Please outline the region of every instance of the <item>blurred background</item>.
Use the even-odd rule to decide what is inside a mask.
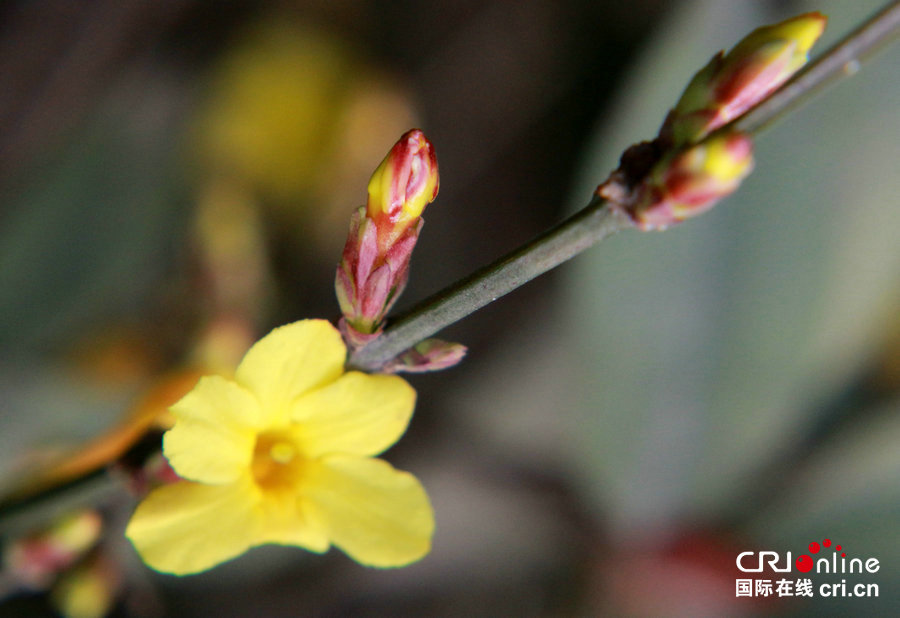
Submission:
[[[157,445],[165,407],[201,372],[228,371],[252,342],[276,325],[306,317],[338,318],[332,280],[352,210],[364,202],[368,176],[404,130],[420,126],[436,146],[442,191],[428,209],[401,310],[525,242],[586,202],[629,144],[652,137],[694,71],[752,29],[810,9],[827,13],[831,22],[814,56],[880,7],[880,1],[455,1],[434,3],[372,1],[10,0],[0,6],[0,490],[9,494],[88,477],[95,482],[77,537],[94,548],[67,568],[31,573],[16,550],[34,520],[18,518],[4,533],[1,616],[224,616],[691,616],[896,614],[900,609],[900,235],[900,113],[900,63],[894,47],[758,138],[756,170],[737,194],[701,218],[662,234],[623,233],[441,333],[470,347],[466,361],[448,372],[411,377],[420,399],[410,431],[385,458],[422,479],[436,508],[437,528],[432,554],[413,567],[383,572],[360,567],[335,549],[321,557],[290,548],[264,547],[202,575],[179,579],[154,573],[142,565],[121,533],[135,502],[121,486],[140,487],[148,473],[129,466]],[[879,584],[879,598],[735,598],[736,554],[767,549],[797,555],[825,537],[843,545],[849,557],[877,557],[881,570],[846,581]]]

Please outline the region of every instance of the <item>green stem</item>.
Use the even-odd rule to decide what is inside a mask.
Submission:
[[[376,371],[400,353],[443,328],[454,323],[538,276],[568,260],[606,237],[631,226],[630,220],[617,210],[605,208],[606,202],[596,195],[589,205],[562,223],[494,263],[483,268],[423,302],[402,318],[398,319],[378,339],[351,355],[348,366],[361,370]]]
[[[584,209],[524,246],[427,299],[405,315],[394,320],[381,336],[349,355],[348,366],[367,371],[377,371],[392,359],[417,343],[562,263],[614,233],[632,226],[626,217],[605,205],[596,195]],[[853,74],[861,61],[878,47],[900,32],[900,0],[888,5],[799,72],[777,91],[743,116],[731,123],[732,127],[747,133],[757,133],[792,109],[807,102],[827,84]]]

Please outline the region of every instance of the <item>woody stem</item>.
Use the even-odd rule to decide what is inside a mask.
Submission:
[[[366,371],[378,371],[388,362],[417,343],[566,261],[614,233],[633,226],[625,215],[610,207],[599,197],[595,196],[585,208],[529,243],[423,301],[406,314],[394,320],[381,336],[351,353],[347,366]],[[778,90],[723,130],[735,129],[747,133],[757,133],[791,110],[809,102],[826,85],[854,74],[860,63],[879,47],[887,43],[900,32],[900,0],[889,4],[796,74]]]
[[[445,327],[454,323],[576,255],[601,240],[632,225],[626,214],[614,209],[606,208],[606,201],[596,195],[587,207],[530,242],[491,264],[482,268],[424,301],[404,316],[394,321],[380,337],[352,354],[348,363],[350,367],[363,370],[376,371],[398,354]]]

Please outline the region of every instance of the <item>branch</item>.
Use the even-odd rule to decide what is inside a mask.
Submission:
[[[483,268],[426,300],[397,321],[373,342],[351,355],[348,365],[353,368],[371,371],[377,370],[400,353],[445,327],[456,322],[540,275],[568,260],[603,239],[632,225],[627,216],[617,210],[605,208],[606,201],[596,196],[588,206],[554,228],[497,261]]]
[[[584,209],[529,243],[425,300],[405,315],[398,318],[375,340],[351,354],[348,363],[350,367],[366,371],[377,371],[392,359],[419,342],[580,253],[607,237],[632,225],[627,218],[608,208],[600,198],[595,197]],[[757,133],[794,108],[807,103],[826,85],[854,74],[865,58],[900,32],[900,0],[888,5],[800,71],[772,95],[731,123],[734,128],[746,133]]]

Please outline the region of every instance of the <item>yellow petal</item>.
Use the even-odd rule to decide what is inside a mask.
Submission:
[[[332,542],[360,564],[381,567],[399,567],[420,559],[429,552],[434,528],[433,512],[427,496],[419,481],[409,473],[398,471],[385,461],[378,459],[334,455],[310,463],[303,489],[304,495],[320,509],[327,518]]]
[[[163,448],[166,456],[176,473],[184,478],[201,482],[216,484],[235,481],[249,467],[255,442],[255,427],[259,424],[261,416],[258,403],[252,395],[236,384],[217,376],[202,378],[194,389],[173,406],[171,410],[176,419],[175,425],[164,436]]]
[[[340,453],[365,456],[378,454],[396,442],[407,428],[415,404],[416,393],[408,383],[398,376],[370,375],[351,371],[325,387],[311,392],[298,399],[291,412],[291,418],[297,425],[296,436],[306,456],[315,457],[330,453]]]
[[[337,379],[342,373],[346,355],[346,349],[339,333],[331,324],[324,320],[302,320],[275,329],[251,347],[240,364],[236,372],[236,381],[255,394],[265,415],[264,424],[270,426],[287,419],[288,407],[296,397]]]
[[[330,546],[327,524],[320,511],[312,503],[296,494],[288,495],[264,492],[260,506],[262,515],[261,520],[260,537],[256,540],[257,544],[271,543],[298,546],[317,553],[325,552]]]
[[[184,575],[203,571],[239,555],[248,549],[258,535],[257,495],[249,480],[229,485],[211,486],[184,481],[156,489],[138,506],[125,532],[146,564],[156,570],[177,575]]]

